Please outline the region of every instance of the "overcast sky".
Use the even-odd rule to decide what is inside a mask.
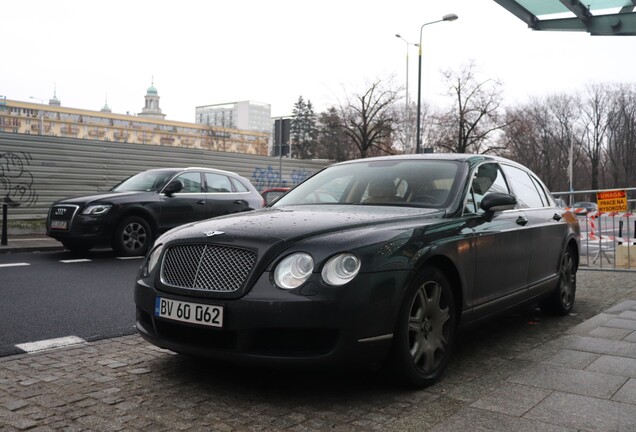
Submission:
[[[561,91],[572,92],[583,89],[587,82],[634,82],[636,67],[636,37],[593,37],[586,33],[535,32],[492,0],[364,0],[282,1],[248,0],[214,1],[113,0],[107,1],[33,0],[3,2],[0,35],[2,42],[2,66],[0,70],[0,94],[10,99],[28,101],[30,97],[49,100],[55,87],[63,106],[99,110],[107,99],[113,113],[139,113],[144,105],[144,95],[153,80],[161,98],[160,107],[169,120],[194,122],[196,106],[247,100],[270,103],[273,116],[289,115],[299,95],[312,101],[317,112],[340,102],[347,95],[364,90],[366,82],[392,77],[399,86],[406,82],[406,44],[394,36],[397,32],[414,44],[418,42],[420,26],[452,12],[460,16],[456,22],[443,22],[423,27],[422,99],[438,105],[446,102],[441,70],[456,70],[473,60],[481,76],[501,79],[507,104],[515,104],[533,97]],[[410,99],[415,102],[417,91],[417,49],[412,46],[409,52]]]

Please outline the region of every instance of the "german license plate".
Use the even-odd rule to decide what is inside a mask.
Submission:
[[[51,220],[51,229],[61,229],[65,230],[68,228],[68,224],[67,221],[61,220]]]
[[[214,327],[222,327],[223,323],[223,306],[218,306],[194,303],[181,301],[158,297],[156,297],[154,314],[155,316],[172,320]]]

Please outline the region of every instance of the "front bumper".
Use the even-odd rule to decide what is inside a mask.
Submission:
[[[70,222],[69,228],[65,230],[55,229],[51,229],[50,218],[47,222],[47,226],[46,235],[62,242],[67,241],[79,242],[89,244],[95,246],[109,246],[111,241],[114,228],[109,219],[102,216],[90,216],[77,214]]]
[[[211,299],[207,297],[186,296],[157,291],[147,280],[139,279],[135,287],[136,325],[142,337],[154,345],[181,353],[224,360],[278,364],[307,365],[363,362],[372,366],[380,363],[389,351],[408,271],[395,271],[360,275],[348,285],[336,287],[322,285],[315,274],[300,290],[284,291],[273,286],[268,272],[262,275],[246,295],[238,299]],[[223,328],[214,328],[164,319],[153,315],[156,296],[183,301],[222,306],[224,317]]]

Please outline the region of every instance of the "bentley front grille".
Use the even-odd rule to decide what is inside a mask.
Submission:
[[[168,249],[165,255],[162,267],[161,278],[164,284],[174,287],[212,292],[235,292],[243,286],[256,261],[256,254],[248,250],[216,245],[198,244],[172,246]]]

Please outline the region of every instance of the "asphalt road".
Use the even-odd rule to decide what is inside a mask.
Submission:
[[[137,333],[134,327],[135,318],[133,296],[133,289],[136,273],[142,262],[141,258],[126,260],[119,259],[110,251],[94,251],[79,257],[66,251],[56,252],[0,254],[0,357],[22,352],[16,345],[73,336],[89,341]]]

